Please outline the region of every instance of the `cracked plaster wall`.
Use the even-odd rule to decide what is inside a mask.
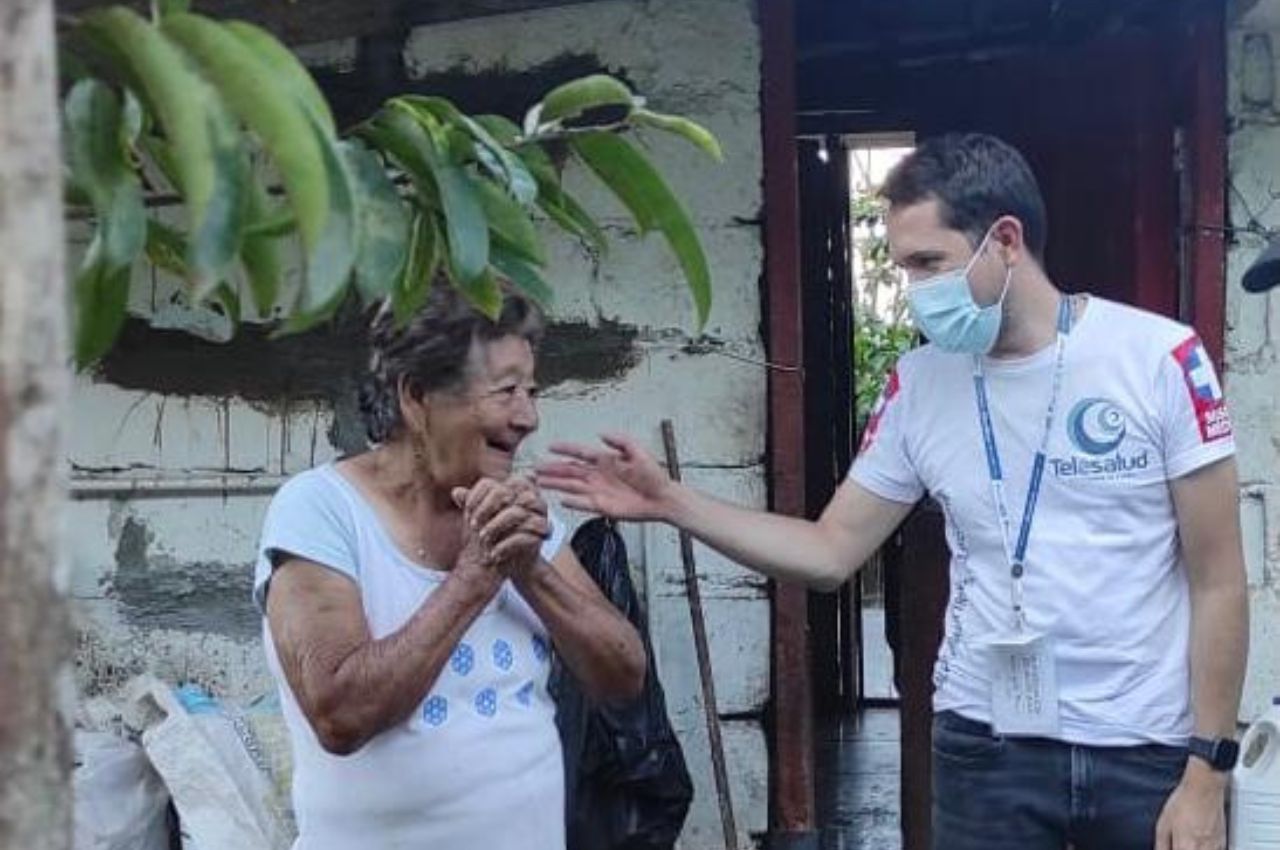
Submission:
[[[1243,292],[1238,282],[1266,241],[1256,233],[1237,231],[1228,251],[1225,388],[1235,424],[1239,451],[1242,521],[1250,590],[1252,631],[1250,661],[1241,719],[1249,721],[1267,708],[1273,696],[1280,696],[1280,362],[1276,357],[1280,339],[1280,292],[1263,297]],[[1229,224],[1243,230],[1280,227],[1280,103],[1274,90],[1280,77],[1280,0],[1256,0],[1232,4],[1228,36]]]
[[[750,0],[615,0],[420,28],[412,33],[403,51],[403,73],[408,81],[522,73],[554,67],[563,55],[583,56],[632,82],[656,109],[686,113],[709,126],[724,143],[727,163],[717,167],[682,142],[654,139],[651,153],[695,217],[709,253],[716,300],[707,330],[719,343],[690,347],[694,313],[677,265],[658,238],[639,240],[619,207],[576,171],[566,179],[611,234],[612,251],[598,263],[563,238],[552,242],[550,274],[558,293],[548,365],[556,372],[543,401],[543,428],[524,453],[528,460],[551,439],[589,440],[602,430],[629,430],[661,455],[659,420],[674,419],[687,478],[716,494],[755,505],[765,504],[766,375],[760,366],[714,352],[760,361],[761,191],[759,35]],[[68,520],[79,636],[77,666],[82,692],[95,693],[147,668],[173,681],[197,681],[233,698],[247,699],[270,689],[248,593],[257,532],[271,491],[281,479],[356,445],[360,435],[347,389],[353,341],[339,333],[303,344],[286,357],[247,334],[222,351],[180,335],[162,338],[138,324],[133,342],[95,377],[79,380],[69,443],[75,494]],[[764,830],[767,810],[767,751],[760,715],[769,690],[769,603],[763,582],[700,546],[698,555],[728,756],[740,832]],[[717,846],[719,829],[676,535],[664,528],[625,529],[674,723],[682,736],[698,793],[682,843],[686,850]],[[135,280],[131,308],[160,326],[195,330],[213,339],[226,333],[225,320],[213,313],[192,311],[174,302],[176,283],[147,273]],[[322,75],[354,74],[354,44],[336,43],[305,48],[304,59]],[[287,374],[273,398],[271,369]]]

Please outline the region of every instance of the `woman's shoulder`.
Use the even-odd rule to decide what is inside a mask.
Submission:
[[[335,520],[350,521],[351,513],[349,498],[344,491],[343,482],[333,463],[331,462],[298,473],[287,479],[274,494],[269,511],[277,515],[304,514],[314,520],[317,516],[325,516]]]
[[[328,462],[294,474],[285,480],[275,493],[276,499],[301,499],[333,496],[337,492],[333,478],[335,471],[333,462]]]
[[[265,601],[265,588],[273,567],[287,558],[300,558],[332,569],[358,582],[358,537],[355,515],[350,501],[342,492],[340,479],[329,463],[294,475],[277,490],[267,510],[260,542],[260,554],[255,590],[261,606]]]

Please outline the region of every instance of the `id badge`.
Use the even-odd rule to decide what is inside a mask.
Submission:
[[[1050,640],[1046,635],[1024,632],[999,635],[988,642],[992,691],[992,723],[995,733],[1004,735],[1053,737],[1059,732],[1059,704],[1054,657]]]

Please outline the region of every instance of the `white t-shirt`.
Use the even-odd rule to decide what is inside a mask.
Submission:
[[[466,632],[419,709],[400,724],[374,737],[353,755],[337,757],[323,750],[284,678],[265,618],[263,632],[269,667],[278,684],[294,755],[293,798],[299,834],[294,850],[472,850],[564,850],[564,781],[561,747],[554,720],[555,706],[546,689],[552,646],[540,618],[508,582]],[[274,555],[290,553],[336,570],[357,584],[372,637],[380,639],[400,629],[447,575],[415,564],[398,550],[366,499],[331,464],[296,475],[274,496],[265,521],[255,579],[255,599],[263,609]],[[564,544],[565,526],[553,518],[553,533],[541,552],[550,561]]]
[[[1094,745],[1184,742],[1191,729],[1189,669],[1190,596],[1168,482],[1234,453],[1232,430],[1213,365],[1192,329],[1160,316],[1094,297],[1068,337],[1062,388],[1027,555],[1024,602],[1030,627],[1053,640],[1060,697],[1061,740]],[[993,499],[977,411],[972,356],[946,353],[929,344],[904,356],[890,377],[849,476],[882,498],[912,504],[928,491],[944,508],[952,587],[943,642],[935,668],[935,711],[951,710],[978,721],[990,722],[990,681],[982,639],[1011,625],[1010,573]],[[1041,440],[1055,362],[1054,345],[1025,359],[983,361],[1014,535],[1020,526],[1033,457]]]

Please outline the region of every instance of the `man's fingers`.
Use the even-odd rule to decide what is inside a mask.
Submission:
[[[535,472],[539,484],[541,487],[543,476],[586,478],[591,472],[592,467],[576,462],[547,462],[536,465]]]
[[[547,448],[551,453],[557,455],[590,464],[596,463],[604,454],[599,450],[582,444],[558,442],[554,442]]]
[[[540,476],[539,483],[543,488],[565,494],[583,494],[591,492],[592,488],[588,482],[577,477]],[[566,499],[563,504],[569,505]]]
[[[604,444],[626,458],[630,458],[642,454],[643,450],[639,443],[628,435],[620,433],[607,433],[601,435],[601,439]]]

